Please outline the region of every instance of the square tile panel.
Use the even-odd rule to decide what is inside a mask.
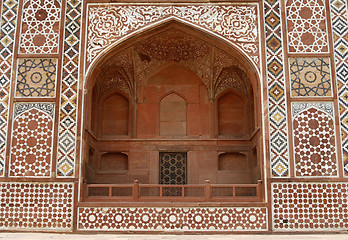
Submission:
[[[16,97],[55,97],[56,87],[57,65],[57,59],[45,58],[20,58],[18,61],[17,71],[16,88]]]
[[[332,86],[331,75],[330,58],[289,58],[289,62],[291,85],[291,97],[303,97],[332,96]]]

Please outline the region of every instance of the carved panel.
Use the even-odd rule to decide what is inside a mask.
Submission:
[[[135,50],[139,53],[143,55],[143,57],[149,57],[152,59],[172,61],[185,61],[195,59],[202,57],[206,55],[210,52],[210,48],[208,44],[183,32],[174,29],[170,29],[158,35],[148,39],[135,46]]]
[[[88,63],[92,62],[98,54],[124,36],[150,24],[158,22],[165,19],[174,18],[181,19],[195,25],[214,32],[233,42],[255,61],[256,65],[259,66],[258,50],[258,34],[257,11],[256,6],[250,5],[245,6],[241,5],[218,5],[213,4],[207,5],[193,4],[187,5],[183,4],[167,5],[138,5],[134,6],[115,4],[104,6],[89,4],[88,9],[87,48],[87,59]]]

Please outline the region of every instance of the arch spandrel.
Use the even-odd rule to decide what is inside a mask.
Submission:
[[[221,39],[226,40],[242,53],[247,56],[258,71],[260,71],[260,53],[257,16],[258,8],[257,4],[240,5],[232,4],[213,4],[208,6],[200,4],[175,4],[171,5],[157,4],[126,5],[122,4],[110,4],[106,5],[96,4],[88,4],[87,14],[88,12],[86,58],[87,67],[92,65],[104,52],[106,52],[126,38],[162,23],[173,21],[181,22],[216,36]]]

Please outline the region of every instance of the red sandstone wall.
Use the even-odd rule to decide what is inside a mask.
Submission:
[[[103,6],[94,5],[88,6],[80,1],[31,1],[3,0],[1,11],[0,59],[1,63],[0,162],[0,230],[91,231],[107,230],[112,231],[142,230],[164,231],[168,230],[217,231],[326,231],[347,229],[347,178],[348,174],[347,151],[346,93],[348,61],[347,46],[347,0],[325,1],[276,0],[251,3],[255,8],[249,12],[244,7],[227,10],[220,5],[210,4],[210,13],[201,5],[186,4],[186,11],[179,11],[179,7],[164,6],[158,13],[158,5],[149,4],[149,7],[116,5],[108,9]],[[260,76],[262,93],[263,134],[264,175],[265,197],[262,203],[237,205],[231,204],[222,208],[213,203],[210,207],[120,207],[80,206],[78,198],[81,191],[80,167],[83,163],[80,145],[82,120],[84,111],[84,80],[89,68],[101,52],[125,36],[166,18],[175,18],[203,29],[232,44],[247,56]],[[159,125],[153,125],[159,105],[150,99],[163,96],[149,87],[141,92],[146,100],[138,103],[138,117],[143,120],[138,122],[138,136],[150,137],[159,133]],[[197,105],[197,98],[203,89],[190,89],[188,111],[193,114],[186,117],[189,122],[200,120],[201,125],[187,125],[188,134],[209,136],[209,122],[205,116],[209,110],[208,104]],[[195,181],[201,181],[207,176],[205,172],[210,166],[204,156],[196,155],[190,156],[204,164],[199,168],[196,160],[191,163],[199,174],[194,174]],[[127,17],[133,16],[136,20],[129,25],[116,17],[110,22],[97,16],[114,15],[127,9]],[[238,21],[242,31],[229,31],[235,26],[234,21]],[[144,156],[154,162],[155,154],[151,152]],[[93,25],[92,20],[99,20],[106,25]],[[156,176],[149,176],[150,181],[156,181]],[[241,16],[235,20],[226,16]],[[210,16],[225,16],[212,20]],[[110,31],[110,35],[104,34],[103,29]],[[152,19],[140,17],[146,14]],[[189,89],[175,89],[180,92]],[[145,155],[139,150],[138,156]],[[134,168],[142,165],[139,161]]]

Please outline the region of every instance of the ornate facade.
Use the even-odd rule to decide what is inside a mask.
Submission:
[[[175,1],[33,0],[2,0],[1,4],[0,45],[0,231],[99,232],[149,231],[158,232],[245,232],[335,231],[348,229],[348,0],[256,0],[211,2]]]

